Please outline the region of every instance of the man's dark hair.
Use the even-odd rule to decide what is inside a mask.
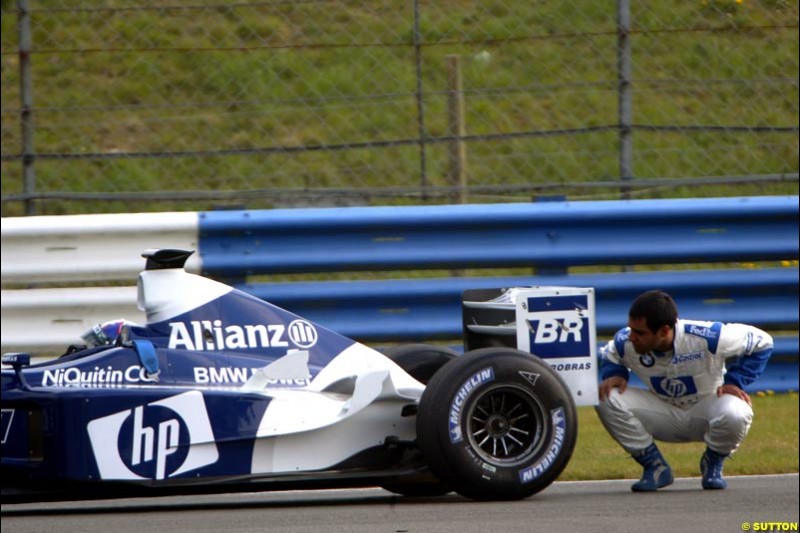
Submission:
[[[660,290],[650,290],[638,296],[631,305],[629,312],[629,317],[635,319],[645,318],[648,329],[654,333],[664,325],[668,325],[674,329],[678,314],[677,307],[672,297],[667,293]]]

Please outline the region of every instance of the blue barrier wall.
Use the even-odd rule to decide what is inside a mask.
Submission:
[[[451,340],[461,337],[461,294],[465,289],[541,285],[595,287],[597,300],[597,324],[600,335],[609,335],[626,322],[629,303],[642,291],[658,287],[673,294],[684,318],[751,323],[772,332],[798,331],[798,259],[800,255],[798,196],[769,197],[540,203],[205,212],[199,216],[200,255],[204,274],[234,282],[239,288],[358,340],[373,342]],[[522,267],[565,272],[559,275],[337,281],[333,282],[245,283],[247,276],[284,273]],[[780,335],[766,381],[797,390],[797,334]],[[592,265],[664,265],[702,263],[699,269],[567,275],[569,267]],[[730,262],[754,262],[782,261],[789,266],[781,268],[731,268]]]
[[[572,202],[431,206],[208,212],[200,214],[200,250],[205,274],[224,278],[252,274],[375,270],[530,266],[535,267],[769,260],[798,258],[798,197],[757,197],[741,198],[599,202]]]
[[[346,335],[369,341],[452,339],[461,336],[461,293],[467,289],[546,285],[557,285],[596,288],[597,329],[603,333],[612,333],[625,323],[630,302],[640,293],[653,288],[665,289],[675,297],[682,317],[727,322],[745,322],[768,329],[795,330],[800,319],[798,308],[798,268],[770,268],[766,269],[745,269],[594,274],[579,275],[466,278],[243,284],[237,287],[268,301],[314,320]]]

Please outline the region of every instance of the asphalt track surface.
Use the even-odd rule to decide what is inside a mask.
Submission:
[[[16,533],[39,532],[167,533],[171,532],[210,533],[268,532],[273,533],[337,532],[358,533],[405,533],[638,532],[691,532],[796,531],[799,511],[798,473],[784,475],[728,477],[729,487],[723,491],[703,491],[698,478],[683,478],[657,493],[640,494],[629,492],[630,480],[579,482],[558,482],[533,497],[522,501],[477,503],[452,494],[436,498],[402,498],[379,489],[348,489],[192,496],[77,502],[2,505],[2,530]]]

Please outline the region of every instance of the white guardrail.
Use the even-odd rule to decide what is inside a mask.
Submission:
[[[80,334],[94,324],[118,318],[144,323],[144,314],[137,308],[135,282],[144,265],[142,251],[153,248],[176,248],[196,250],[198,246],[198,213],[185,213],[152,213],[2,218],[2,248],[0,256],[2,284],[2,308],[0,342],[2,352],[25,351],[41,356],[58,356],[70,344],[81,343]],[[96,285],[108,281],[122,281],[128,286],[84,287],[62,288],[57,285],[72,284]],[[187,264],[187,270],[200,272],[200,257],[195,253]],[[54,286],[58,288],[38,288],[34,284]]]

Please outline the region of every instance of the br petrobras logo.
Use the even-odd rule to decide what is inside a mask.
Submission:
[[[568,296],[557,296],[529,298],[527,302],[529,335],[531,352],[541,357],[547,358],[564,357],[584,357],[591,354],[590,341],[588,305],[588,297],[584,295],[570,295]]]
[[[696,394],[697,390],[696,385],[692,376],[669,377],[659,376],[654,376],[650,378],[654,391],[661,395],[672,398],[677,398],[688,395]]]
[[[159,480],[180,475],[216,462],[219,456],[202,394],[198,391],[191,391],[122,411],[93,420],[86,426],[101,478],[123,480],[152,479]]]

